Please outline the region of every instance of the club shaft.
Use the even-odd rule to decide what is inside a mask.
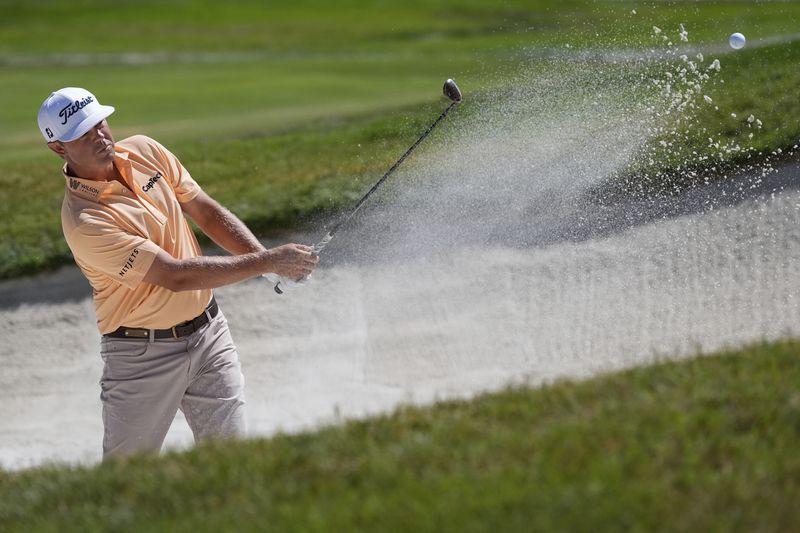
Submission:
[[[361,208],[366,201],[380,186],[403,162],[446,116],[450,111],[458,102],[453,101],[442,113],[427,129],[385,173],[356,204],[350,212],[343,218],[333,225],[324,238],[314,246],[315,253],[319,253],[330,241],[338,229],[354,216]]]

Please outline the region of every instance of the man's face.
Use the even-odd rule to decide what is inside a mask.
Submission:
[[[103,120],[90,129],[81,137],[73,141],[50,143],[52,149],[72,166],[79,168],[104,168],[114,161],[114,140],[110,129],[106,120]]]

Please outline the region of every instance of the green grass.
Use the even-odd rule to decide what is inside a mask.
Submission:
[[[794,67],[800,57],[800,39],[763,48],[747,49],[720,57],[723,70],[703,87],[702,93],[695,96],[697,111],[678,115],[691,118],[680,125],[665,119],[667,133],[654,137],[612,182],[628,194],[633,189],[678,191],[695,185],[703,179],[724,179],[745,171],[758,174],[755,169],[776,167],[788,159],[797,159],[800,140],[800,101],[794,97],[794,89],[800,81],[800,71]],[[700,94],[712,97],[713,105],[705,104]],[[750,115],[762,122],[762,126],[747,121]],[[670,142],[669,150],[659,146],[660,141]],[[710,63],[710,57],[705,57],[704,67]]]
[[[89,87],[102,101],[118,106],[111,123],[118,138],[145,132],[174,150],[198,180],[261,234],[285,228],[346,203],[400,154],[437,111],[440,81],[455,76],[468,98],[462,112],[468,112],[469,97],[506,85],[518,72],[547,65],[529,55],[528,50],[592,47],[650,47],[651,25],[659,25],[675,39],[678,22],[686,23],[692,43],[723,43],[733,27],[745,31],[752,44],[761,38],[796,35],[800,4],[781,2],[676,2],[647,5],[610,0],[557,2],[513,0],[500,3],[446,0],[399,2],[327,2],[195,1],[102,3],[96,0],[19,2],[0,0],[4,15],[0,23],[0,94],[6,104],[0,107],[0,279],[32,273],[71,261],[60,230],[59,207],[63,191],[58,160],[44,148],[33,117],[41,102],[55,87],[74,85]],[[721,109],[759,115],[766,125],[753,142],[761,152],[790,147],[800,138],[800,104],[793,96],[800,80],[798,43],[792,42],[723,55],[725,85],[713,88]],[[701,115],[699,123],[725,139],[738,140],[747,133],[725,113]],[[656,164],[660,171],[674,169],[677,161],[664,154]],[[686,147],[708,152],[701,137],[687,142]],[[143,62],[121,63],[120,54],[137,53]],[[84,63],[64,64],[75,57]]]
[[[94,467],[44,467],[22,472],[0,472],[0,529],[7,531],[374,531],[792,531],[800,528],[800,459],[797,452],[800,446],[800,342],[790,340],[676,362],[668,362],[577,382],[560,382],[540,388],[519,387],[465,401],[448,401],[429,407],[404,407],[389,415],[299,435],[200,446],[188,452],[105,463]]]
[[[523,31],[527,42],[558,43],[576,40],[625,42],[635,24],[673,28],[688,22],[693,42],[723,39],[735,28],[743,29],[751,39],[796,31],[798,7],[791,2],[774,1],[746,2],[731,0],[655,2],[650,4],[615,0],[588,1],[508,0],[499,4],[475,0],[408,0],[404,2],[338,0],[334,2],[280,0],[272,2],[249,0],[222,3],[211,0],[129,0],[115,2],[113,7],[96,0],[42,0],[22,4],[13,0],[1,0],[4,16],[0,24],[0,55],[148,51],[223,51],[242,50],[274,53],[321,52],[365,50],[396,50],[399,45],[417,50],[432,50],[448,42],[502,42]]]

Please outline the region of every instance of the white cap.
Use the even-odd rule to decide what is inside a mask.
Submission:
[[[43,103],[38,114],[38,124],[41,132],[47,142],[62,141],[66,142],[75,140],[85,134],[91,128],[114,112],[114,107],[101,105],[93,94],[82,88],[67,87],[52,93]]]

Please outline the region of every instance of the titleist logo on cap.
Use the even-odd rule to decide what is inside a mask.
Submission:
[[[69,142],[77,139],[114,112],[114,107],[101,105],[95,95],[85,89],[77,87],[66,87],[54,92],[44,100],[39,110],[37,118],[39,128],[46,142],[60,141]]]
[[[80,100],[77,100],[69,104],[62,109],[59,113],[59,117],[62,117],[62,125],[66,124],[68,119],[77,112],[86,106],[94,101],[93,96],[88,96]]]

